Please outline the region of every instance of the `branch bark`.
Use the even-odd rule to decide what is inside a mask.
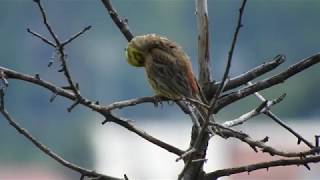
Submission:
[[[311,169],[310,168],[307,163],[316,163],[320,162],[320,156],[318,155],[319,156],[315,156],[304,158],[284,159],[282,159],[259,163],[243,166],[225,169],[215,171],[207,174],[205,178],[205,180],[213,180],[223,176],[227,176],[244,172],[248,172],[249,173],[256,170],[263,169],[267,169],[267,170],[272,167],[285,166],[290,166],[295,165],[300,166],[298,165],[303,165],[309,170]]]
[[[134,36],[133,35],[131,32],[127,23],[127,19],[124,19],[119,16],[117,12],[113,7],[110,0],[101,0],[101,1],[105,7],[107,11],[107,12],[110,16],[121,32],[129,42],[133,39]]]
[[[209,41],[210,43],[209,36],[209,24],[208,15],[207,0],[195,0],[196,10],[197,23],[198,33],[198,53],[199,75],[199,81],[198,79],[199,84],[202,89],[210,83],[211,79],[211,72],[209,46],[210,48]],[[192,153],[186,158],[184,167],[179,175],[178,179],[190,180],[199,179],[204,175],[203,166],[204,161],[192,162],[192,160],[197,159],[202,159],[206,157],[206,152],[208,144],[209,138],[209,134],[205,133],[200,137],[198,137],[201,130],[198,125],[193,125],[191,134],[190,149],[186,152],[191,152],[189,150],[193,149],[197,152]],[[199,144],[198,141],[204,142]],[[199,115],[196,119],[200,119]]]
[[[219,135],[227,139],[228,138],[234,138],[240,140],[245,143],[247,143],[255,152],[259,152],[257,148],[261,149],[261,151],[265,153],[269,153],[272,156],[276,155],[284,157],[304,157],[309,155],[313,155],[317,153],[319,153],[320,149],[319,147],[311,148],[313,149],[301,152],[285,152],[274,148],[270,146],[265,145],[265,141],[266,143],[268,141],[268,137],[267,137],[262,140],[255,140],[251,138],[248,134],[241,132],[228,128],[222,126],[217,124],[213,124],[219,128],[219,132],[216,133]]]
[[[230,79],[230,80],[226,85],[223,91],[227,91],[238,87],[245,84],[250,81],[261,76],[262,75],[275,69],[276,68],[284,62],[285,62],[285,56],[283,55],[278,55],[271,60],[248,71],[240,75]],[[213,95],[214,95],[217,88],[221,83],[222,82],[215,82],[207,86],[204,92],[208,99],[212,99]]]
[[[210,82],[211,81],[211,77],[212,71],[211,73],[210,56],[210,50],[209,52],[210,47],[209,28],[208,11],[207,4],[207,0],[195,0],[196,4],[196,15],[197,19],[198,37],[198,54],[199,74],[199,84],[203,87],[207,86]]]
[[[286,70],[278,74],[271,77],[257,82],[252,85],[231,93],[220,98],[219,99],[215,108],[214,109],[214,113],[216,113],[221,109],[226,106],[230,104],[254,93],[271,87],[278,84],[282,83],[289,78],[295,75],[320,62],[320,54],[316,54],[301,61],[291,66]]]
[[[3,103],[2,102],[1,104],[0,111],[1,113],[12,127],[13,127],[21,134],[26,138],[40,150],[47,155],[59,163],[63,166],[74,171],[79,172],[82,176],[98,178],[102,178],[106,180],[121,180],[121,179],[105,175],[98,173],[93,170],[89,170],[82,167],[76,165],[64,159],[55,153],[47,147],[33,137],[27,130],[23,128],[13,119],[5,108]],[[3,102],[4,100],[4,95],[2,92],[1,95],[0,100]]]
[[[114,122],[125,128],[130,130],[144,139],[149,141],[162,148],[167,148],[166,150],[175,154],[179,156],[182,151],[182,150],[179,149],[160,140],[150,135],[145,132],[140,132],[142,131],[132,125],[128,129],[129,126],[124,123],[120,123],[124,120],[119,117],[112,115],[106,106],[99,105],[87,99],[84,99],[79,103],[89,108],[94,111],[98,112],[106,118],[111,118],[110,122],[111,121]],[[67,98],[71,100],[75,100],[77,97],[75,94],[69,91],[63,89],[51,83],[41,79],[39,77],[35,77],[25,74],[20,73],[0,66],[0,71],[2,71],[7,79],[16,79],[32,83],[38,85],[47,89],[53,93],[54,94]]]
[[[140,130],[131,124],[129,120],[121,119],[123,118],[116,117],[111,114],[107,114],[109,115],[106,115],[107,120],[106,122],[111,121],[109,122],[113,122],[121,126],[138,135],[148,141],[170,152],[179,156],[183,154],[184,151],[179,149],[160,140],[152,136],[141,130]]]
[[[227,121],[222,124],[223,126],[227,127],[231,127],[236,126],[242,124],[248,120],[258,115],[267,111],[268,111],[269,108],[274,105],[277,104],[283,100],[286,94],[284,94],[278,98],[274,100],[270,101],[267,100],[263,102],[256,108],[248,112],[233,120]]]

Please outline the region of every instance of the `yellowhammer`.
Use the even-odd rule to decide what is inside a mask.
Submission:
[[[173,100],[184,98],[188,98],[197,100],[203,103],[203,97],[197,82],[193,73],[189,57],[187,55],[179,45],[169,39],[153,34],[147,34],[149,35],[137,36],[130,41],[126,49],[126,57],[129,64],[138,67],[145,67],[146,73],[151,86],[157,95],[166,97]]]
[[[134,37],[128,44],[126,51],[126,57],[129,64],[138,67],[144,67],[148,78],[149,83],[157,95],[166,97],[172,100],[176,100],[177,104],[187,113],[191,113],[191,118],[196,126],[200,127],[200,124],[204,122],[208,112],[207,108],[202,105],[207,104],[202,92],[193,73],[189,57],[178,44],[164,37],[153,34],[147,34],[149,35],[138,36]],[[178,100],[185,99],[190,100],[196,100],[198,104],[195,106],[189,106],[190,103],[185,104]],[[196,118],[195,115],[196,113],[200,119]],[[196,111],[194,111],[194,107],[196,107]]]

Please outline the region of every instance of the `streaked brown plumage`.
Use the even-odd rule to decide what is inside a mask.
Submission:
[[[137,36],[129,42],[126,52],[128,63],[134,66],[141,67],[145,67],[146,73],[150,84],[157,95],[164,96],[171,99],[179,99],[185,97],[202,101],[199,87],[192,71],[192,67],[188,56],[178,44],[163,37],[153,34],[147,34],[149,35]]]

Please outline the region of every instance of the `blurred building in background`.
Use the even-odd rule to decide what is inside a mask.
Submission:
[[[183,166],[183,162],[175,162],[176,156],[136,136],[122,128],[117,126],[109,125],[108,127],[102,128],[92,128],[100,130],[94,132],[94,139],[93,143],[95,151],[95,159],[97,170],[120,177],[125,173],[129,178],[136,179],[153,179],[170,180],[176,179]],[[210,172],[220,169],[240,166],[279,159],[282,157],[274,156],[261,152],[257,153],[250,147],[246,144],[234,139],[224,139],[216,136],[212,138],[207,154],[207,161],[205,165],[205,171]],[[245,125],[237,127],[245,132],[251,134],[253,138],[258,140],[268,136],[269,140],[267,144],[283,151],[290,152],[306,150],[308,147],[303,144],[297,145],[297,139],[270,119],[265,119],[260,117],[253,120]],[[310,172],[303,166],[278,167],[260,170],[247,173],[243,173],[221,178],[223,180],[236,180],[240,179],[261,180],[281,180],[285,179],[296,180],[317,180],[320,176],[320,166],[317,164],[310,164],[311,170]],[[173,120],[163,123],[160,121],[139,122],[133,123],[151,134],[182,149],[186,149],[190,140],[191,122],[186,122],[182,118],[180,123]],[[309,139],[314,139],[314,133],[319,131],[320,123],[315,121],[310,123],[306,123],[302,121],[291,124],[293,128]]]
[[[119,127],[111,124],[101,125],[102,117],[79,105],[69,114],[66,109],[73,103],[58,96],[53,103],[48,103],[52,93],[24,82],[10,80],[6,95],[7,108],[14,118],[38,139],[67,160],[87,168],[94,169],[119,176],[124,172],[130,177],[146,179],[171,179],[181,168],[181,162],[175,163],[175,157]],[[83,0],[71,1],[56,1],[42,0],[50,22],[61,39],[66,39],[88,25],[93,25],[92,29],[67,47],[68,61],[73,78],[80,84],[81,93],[93,101],[98,100],[102,104],[108,104],[115,101],[144,96],[149,96],[153,94],[147,83],[143,70],[128,66],[123,52],[127,42],[109,17],[100,1]],[[264,76],[270,76],[296,62],[319,52],[320,32],[320,0],[291,0],[267,1],[253,0],[248,2],[243,21],[244,26],[241,30],[234,56],[231,72],[232,76],[238,75],[281,54],[286,55],[287,61],[276,70]],[[46,67],[54,54],[54,49],[27,33],[27,28],[49,37],[41,19],[40,13],[37,7],[32,1],[18,0],[0,0],[0,65],[9,68],[32,75],[39,73],[41,78],[62,86],[67,85],[62,73],[58,73],[59,66],[56,62],[51,68]],[[113,4],[121,16],[128,18],[129,26],[135,35],[150,33],[160,34],[178,42],[191,57],[195,72],[197,72],[197,38],[194,0],[114,0]],[[77,179],[80,175],[64,168],[40,152],[12,128],[0,116],[0,179],[58,179]],[[275,98],[286,92],[287,98],[272,110],[309,139],[313,141],[313,135],[319,134],[320,98],[318,94],[319,84],[319,64],[281,84],[262,92],[268,98]],[[179,146],[183,149],[187,149],[190,134],[191,122],[175,105],[165,105],[156,108],[151,104],[145,104],[116,111],[116,114],[133,120],[136,125],[150,133]],[[210,21],[211,43],[211,55],[214,78],[218,80],[222,76],[238,13],[240,1],[224,0],[210,0],[208,5]],[[226,141],[217,137],[211,141],[206,168],[211,170],[259,161],[267,160],[268,156],[252,152],[251,148],[236,141]],[[238,128],[259,139],[270,135],[270,144],[294,151],[296,147],[296,139],[269,120],[259,117]],[[232,177],[228,179],[318,179],[319,165],[311,166],[312,172],[302,167],[282,168],[271,168],[268,172],[264,170]],[[223,109],[217,116],[219,122],[232,119],[257,106],[260,102],[254,97],[249,97]]]

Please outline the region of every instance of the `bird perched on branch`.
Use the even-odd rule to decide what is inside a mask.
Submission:
[[[146,72],[149,83],[156,94],[173,100],[180,100],[184,98],[197,101],[200,103],[206,104],[203,94],[193,73],[190,59],[180,46],[176,43],[164,37],[153,34],[146,34],[148,35],[136,36],[130,41],[126,49],[126,57],[129,64],[136,67],[144,67]]]

